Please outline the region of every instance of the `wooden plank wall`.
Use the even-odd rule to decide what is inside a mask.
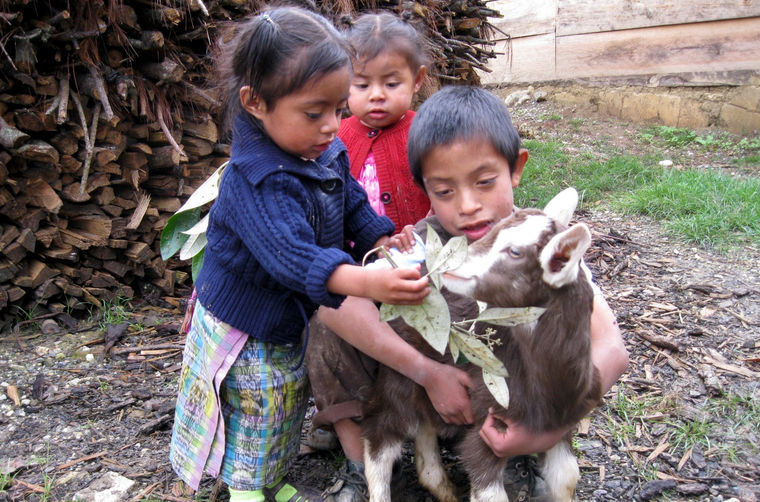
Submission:
[[[697,85],[710,85],[710,74],[720,75],[722,84],[734,74],[740,79],[750,71],[760,70],[760,0],[693,0],[688,2],[669,0],[498,0],[490,4],[504,15],[493,23],[510,37],[498,43],[496,50],[504,54],[491,62],[492,73],[480,75],[485,84],[522,83],[590,78],[594,79],[657,76],[655,81],[674,80],[660,77],[678,75],[677,81]]]

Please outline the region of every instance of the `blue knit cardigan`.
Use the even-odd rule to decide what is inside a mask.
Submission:
[[[356,256],[364,255],[382,236],[393,233],[394,225],[388,218],[378,216],[371,207],[362,188],[350,174],[345,145],[337,138],[316,160],[304,160],[284,152],[256,127],[247,113],[242,112],[235,120],[230,161],[223,175],[219,193],[210,211],[204,262],[196,282],[199,301],[217,318],[261,341],[277,343],[297,343],[308,318],[319,305],[338,307],[345,297],[327,291],[325,283],[338,265],[354,263],[352,257],[343,250],[346,240],[354,241]]]

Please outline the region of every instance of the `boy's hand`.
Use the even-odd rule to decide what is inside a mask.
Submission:
[[[421,277],[419,265],[415,268],[381,269],[370,270],[366,269],[365,281],[366,295],[361,295],[386,303],[404,305],[414,305],[421,304],[430,291],[427,277]]]
[[[414,227],[411,225],[406,225],[401,232],[389,238],[383,245],[387,248],[396,248],[402,252],[412,252],[416,241],[413,233]]]
[[[502,458],[537,453],[546,451],[558,443],[569,430],[562,429],[542,432],[533,432],[527,429],[524,425],[494,414],[492,409],[489,409],[489,413],[479,432],[480,437],[493,451],[495,455]]]
[[[469,375],[464,371],[449,365],[438,363],[432,363],[438,365],[427,375],[422,384],[432,404],[443,420],[448,424],[464,425],[473,423],[474,419],[469,398],[468,390],[472,385]]]

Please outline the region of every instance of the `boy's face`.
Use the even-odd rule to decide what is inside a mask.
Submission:
[[[433,148],[424,158],[422,164],[423,182],[433,210],[444,229],[454,236],[465,235],[470,243],[486,234],[495,223],[511,214],[513,210],[513,190],[519,183],[523,168],[528,156],[527,150],[520,150],[516,164],[511,175],[509,163],[493,146],[490,142],[476,139],[468,139]]]

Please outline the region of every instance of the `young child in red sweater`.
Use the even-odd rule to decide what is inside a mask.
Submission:
[[[410,109],[414,95],[420,89],[426,74],[423,43],[420,36],[412,25],[389,13],[361,15],[348,30],[347,36],[356,53],[348,103],[352,116],[342,121],[338,134],[348,149],[351,173],[365,189],[372,206],[378,214],[387,216],[395,223],[397,233],[407,225],[413,225],[428,214],[430,203],[424,191],[415,184],[410,174],[407,155],[407,136],[415,112]]]

